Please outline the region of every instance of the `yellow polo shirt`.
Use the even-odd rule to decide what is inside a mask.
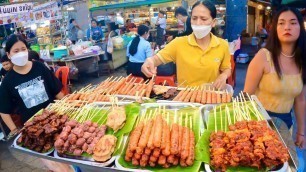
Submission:
[[[221,71],[224,71],[226,69],[231,69],[230,54],[229,49],[228,42],[211,34],[211,40],[208,48],[204,51],[200,48],[196,41],[194,34],[190,34],[192,35],[177,38],[170,42],[165,48],[160,51],[157,55],[164,64],[171,62],[176,63],[177,69],[177,78],[179,84],[185,81],[184,86],[197,86],[201,85],[205,83],[209,83],[214,82],[219,75]]]

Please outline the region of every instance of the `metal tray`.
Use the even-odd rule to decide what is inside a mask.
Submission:
[[[37,152],[33,150],[31,150],[27,148],[21,146],[17,144],[17,140],[20,138],[22,133],[20,133],[14,140],[13,145],[15,148],[23,151],[32,153],[37,154],[45,155],[45,156],[49,155],[54,151],[54,147],[53,147],[48,151],[44,153]]]
[[[54,157],[59,159],[72,162],[76,163],[80,163],[93,166],[98,167],[104,167],[108,166],[114,162],[116,158],[115,156],[111,157],[112,158],[107,161],[105,162],[97,162],[93,160],[93,158],[91,158],[92,160],[91,161],[87,160],[74,159],[66,157],[62,157],[62,155],[59,155],[57,151],[55,149],[54,153]],[[73,157],[72,155],[71,157]]]
[[[156,101],[159,103],[168,103],[172,102],[181,103],[183,102],[177,101],[172,101],[172,98],[168,99],[160,99]],[[221,91],[227,90],[229,94],[230,93],[233,94],[234,92],[233,87],[231,85],[227,84],[226,83],[226,88]],[[166,86],[168,88],[177,88],[177,90],[184,90],[187,88],[181,88]],[[198,103],[191,103],[197,106],[201,106],[204,104]],[[211,84],[203,84],[203,86],[209,86],[213,84]],[[158,97],[160,96],[155,96]],[[190,103],[189,101],[188,103]],[[217,105],[216,103],[215,105]]]
[[[139,98],[139,97],[127,95],[115,95],[115,97],[116,97],[120,100],[118,101],[127,102],[134,102],[138,100]],[[145,97],[141,97],[142,100],[149,100],[150,98]]]
[[[273,121],[266,111],[263,106],[255,95],[252,95],[251,98],[254,99],[255,102],[259,111],[267,122],[271,129],[273,129],[278,135],[283,144],[288,148],[287,144],[284,141],[280,133],[276,127]],[[204,127],[206,130],[207,128],[207,122],[210,109],[211,111],[216,105],[205,105],[201,106],[201,111]],[[292,153],[289,150],[288,152],[290,156],[289,160],[284,165],[280,170],[283,171],[285,167],[285,171],[287,171],[288,167],[292,169],[297,169],[297,166],[293,159]],[[211,171],[210,167],[208,164],[204,164],[205,168],[208,172],[209,171]],[[207,168],[209,167],[209,168],[210,169],[206,169]]]
[[[176,111],[183,108],[191,107],[195,108],[199,108],[199,114],[200,120],[203,121],[200,112],[200,107],[192,103],[180,103],[173,102],[169,103],[145,103],[141,105],[141,111],[140,116],[145,113],[148,108],[155,108],[164,107],[165,105],[165,109],[173,111]],[[118,170],[127,171],[135,171],[144,172],[148,172],[151,170],[139,169],[131,169],[123,167],[119,162],[119,159],[121,155],[117,156],[115,161],[115,165]],[[204,131],[204,127],[203,122],[201,122],[200,125],[200,134]],[[128,138],[127,136],[125,143],[125,147],[127,146],[127,144],[126,146]]]
[[[288,172],[289,168],[288,170],[289,165],[288,167],[288,162],[284,163],[280,169],[276,170],[269,170],[269,172]],[[214,172],[214,170],[212,170],[208,164],[204,164],[205,171],[208,172]]]

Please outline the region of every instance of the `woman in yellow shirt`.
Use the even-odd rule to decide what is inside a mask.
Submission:
[[[142,67],[142,71],[147,77],[151,77],[156,74],[156,68],[157,66],[171,62],[175,62],[177,66],[177,75],[179,84],[185,81],[185,86],[198,86],[207,83],[214,82],[214,86],[217,88],[221,88],[225,86],[227,78],[231,75],[231,68],[229,48],[227,41],[217,37],[210,33],[211,29],[215,26],[216,20],[216,9],[213,3],[209,1],[199,1],[192,6],[191,23],[193,31],[192,35],[177,38],[171,42],[155,56],[146,59],[146,60]]]
[[[255,94],[268,112],[270,116],[279,118],[285,122],[289,129],[292,125],[291,110],[293,107],[297,123],[296,142],[296,146],[302,147],[305,140],[305,91],[306,89],[303,83],[305,83],[305,63],[306,51],[305,30],[301,14],[295,8],[284,7],[275,16],[273,20],[273,26],[269,36],[266,48],[261,49],[256,55],[249,65],[245,84],[244,91],[250,94]]]

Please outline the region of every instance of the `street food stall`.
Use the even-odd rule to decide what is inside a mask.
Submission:
[[[165,170],[190,171],[199,171],[203,168],[207,171],[224,170],[244,171],[270,169],[274,171],[295,171],[297,166],[295,152],[292,146],[292,140],[282,134],[290,131],[279,131],[256,97],[243,93],[234,96],[232,87],[228,85],[222,90],[216,90],[209,84],[204,84],[200,87],[191,87],[185,88],[180,86],[172,87],[161,85],[154,85],[154,78],[148,82],[129,76],[125,77],[121,76],[108,78],[97,85],[88,85],[41,110],[33,118],[26,122],[20,134],[16,138],[10,149],[44,159],[76,165],[84,171],[129,171],[140,170],[161,171]],[[264,150],[256,146],[264,136],[264,144],[273,143],[273,147]],[[261,158],[252,158],[252,147],[261,153]],[[230,144],[218,144],[227,140]],[[219,148],[226,150],[218,153]],[[250,146],[243,148],[244,143]],[[228,159],[220,158],[227,155]]]
[[[46,62],[54,69],[56,69],[57,66],[66,66],[70,67],[71,71],[69,76],[71,80],[72,79],[78,79],[78,74],[81,73],[95,73],[98,77],[99,75],[99,67],[98,63],[100,60],[99,56],[104,54],[104,52],[102,51],[98,53],[88,53],[80,55],[74,55],[66,57],[59,59],[55,59],[51,57],[50,59],[45,59],[45,63]]]

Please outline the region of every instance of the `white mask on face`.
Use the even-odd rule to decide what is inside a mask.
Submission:
[[[210,25],[191,25],[191,26],[193,30],[193,32],[197,39],[201,39],[208,35],[210,32],[212,28],[212,26]]]
[[[23,66],[25,66],[28,61],[28,52],[26,51],[22,52],[20,52],[11,56],[11,61],[14,65],[22,67]]]

